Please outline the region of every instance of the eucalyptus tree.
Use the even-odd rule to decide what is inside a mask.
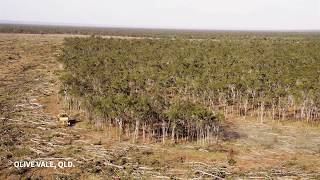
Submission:
[[[298,43],[290,43],[285,39],[271,39],[255,38],[243,39],[234,37],[230,39],[222,38],[217,41],[206,40],[196,41],[185,39],[106,39],[99,37],[88,38],[67,38],[64,43],[64,47],[59,59],[64,64],[65,72],[61,77],[63,83],[62,91],[70,108],[75,104],[77,108],[85,111],[91,121],[108,123],[119,128],[121,137],[124,129],[133,135],[132,139],[136,142],[142,133],[143,141],[148,137],[160,138],[164,141],[171,133],[171,139],[175,140],[183,138],[208,142],[210,136],[217,136],[222,117],[255,116],[263,122],[267,119],[279,120],[292,119],[314,122],[319,121],[320,95],[320,43],[318,39],[300,39]]]

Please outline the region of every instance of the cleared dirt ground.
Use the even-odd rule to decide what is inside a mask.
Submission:
[[[132,144],[128,141],[118,142],[113,135],[115,130],[111,129],[99,130],[84,122],[80,122],[75,126],[66,128],[59,125],[55,116],[62,110],[58,98],[59,83],[58,76],[63,67],[55,60],[62,46],[64,37],[73,35],[37,35],[15,34],[0,34],[0,147],[0,179],[15,179],[23,177],[53,179],[115,179],[119,177],[123,179],[170,179],[190,179],[194,178],[203,179],[245,178],[280,179],[320,179],[320,128],[297,122],[293,123],[285,122],[280,123],[268,121],[262,124],[253,118],[241,119],[228,118],[228,122],[232,130],[241,136],[238,138],[224,142],[219,145],[179,144],[180,145],[170,144],[162,145],[158,143],[138,144]],[[74,167],[62,169],[46,168],[15,168],[12,162],[24,160],[62,160],[74,162]]]

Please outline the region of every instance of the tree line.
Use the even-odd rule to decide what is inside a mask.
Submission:
[[[62,92],[69,107],[85,111],[89,120],[93,123],[120,127],[120,134],[126,133],[136,141],[141,136],[143,140],[153,138],[164,140],[170,138],[174,140],[184,139],[190,141],[212,142],[218,140],[224,117],[245,117],[251,116],[258,117],[262,122],[266,119],[279,120],[298,120],[316,123],[319,119],[320,95],[320,43],[318,39],[254,39],[235,39],[222,38],[214,41],[210,40],[166,39],[106,39],[99,37],[89,37],[87,38],[66,38],[59,60],[64,64],[65,72],[61,77],[63,83]]]
[[[205,39],[235,38],[241,39],[254,38],[262,39],[265,38],[298,38],[319,39],[319,32],[278,32],[248,31],[244,31],[204,30],[194,30],[172,29],[155,29],[133,28],[97,27],[74,26],[60,25],[48,25],[6,24],[0,24],[0,33],[15,33],[38,34],[66,34],[89,35],[112,36],[118,36],[135,37],[139,38],[143,37],[158,38],[173,38],[180,37],[178,38]]]

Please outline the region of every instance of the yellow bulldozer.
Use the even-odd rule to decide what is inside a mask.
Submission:
[[[57,118],[58,118],[59,123],[63,125],[64,126],[70,126],[71,124],[70,119],[67,113],[60,113]]]
[[[63,126],[72,126],[76,124],[78,122],[80,122],[80,113],[74,113],[70,112],[70,114],[69,114],[64,111],[63,112],[57,115],[57,119],[59,123]]]

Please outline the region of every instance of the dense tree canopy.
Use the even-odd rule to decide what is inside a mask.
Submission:
[[[218,133],[219,121],[223,120],[223,116],[257,116],[262,120],[266,117],[273,119],[292,119],[310,121],[319,120],[320,97],[320,41],[316,39],[283,39],[279,38],[257,39],[253,38],[247,39],[231,39],[223,38],[215,40],[159,39],[106,39],[98,37],[88,38],[66,38],[60,61],[64,64],[66,72],[61,78],[64,84],[63,89],[71,104],[75,104],[85,110],[92,121],[110,122],[119,125],[122,129],[126,128],[135,132],[136,138],[141,130],[146,134],[158,137],[164,137],[171,133],[172,139],[185,137],[190,140],[195,138],[206,139]]]

